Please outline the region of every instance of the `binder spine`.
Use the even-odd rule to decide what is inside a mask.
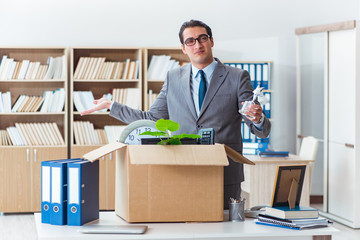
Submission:
[[[50,223],[50,194],[51,188],[50,181],[51,183],[50,176],[50,166],[49,162],[46,161],[41,163],[41,219],[42,223]]]
[[[255,72],[256,81],[255,86],[254,88],[259,85],[260,85],[261,88],[263,84],[262,85],[263,80],[262,71],[262,64],[256,64],[255,67],[256,71]]]
[[[269,67],[270,67],[268,63],[264,63],[263,65],[262,63],[262,78],[261,87],[264,87],[265,90],[268,90],[270,88],[269,83]]]
[[[69,163],[68,168],[68,210],[67,219],[68,225],[76,226],[80,226],[88,222],[95,220],[99,218],[99,161],[92,162],[86,161],[79,162]]]
[[[51,172],[51,206],[50,223],[53,225],[67,225],[67,193],[66,195],[67,189],[67,165],[66,161],[61,163],[52,163]]]
[[[68,169],[68,210],[67,219],[68,225],[79,226],[81,225],[81,191],[80,187],[81,181],[80,182],[81,176],[80,165],[77,165],[69,164]]]

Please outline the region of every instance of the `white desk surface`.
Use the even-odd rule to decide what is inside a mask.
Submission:
[[[267,163],[276,162],[303,162],[305,163],[314,162],[314,160],[304,159],[304,158],[297,155],[291,154],[289,154],[289,157],[261,157],[258,155],[249,155],[245,154],[244,156],[250,160],[256,163],[264,163],[269,162]]]
[[[276,239],[294,239],[298,240],[303,239],[331,239],[331,235],[339,231],[332,226],[328,227],[310,230],[295,230],[276,227],[266,226],[255,224],[253,219],[248,219],[244,222],[232,222],[228,221],[208,223],[144,223],[139,225],[148,225],[147,233],[138,235],[108,234],[83,234],[76,231],[82,226],[60,226],[45,224],[41,224],[41,213],[35,213],[35,222],[39,240],[52,239],[50,240],[59,239],[71,240],[88,239],[148,239],[202,239],[240,239],[251,238],[252,240],[267,239],[275,240]],[[116,215],[114,211],[108,212],[100,212],[100,220],[94,223],[102,225],[129,224]],[[226,210],[224,218],[229,219]]]

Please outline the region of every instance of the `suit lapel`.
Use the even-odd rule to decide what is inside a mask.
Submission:
[[[191,64],[188,64],[186,67],[182,68],[182,71],[180,75],[180,80],[181,86],[180,88],[183,93],[184,97],[185,100],[189,108],[191,113],[196,120],[197,118],[197,116],[190,87],[190,80],[191,68]]]
[[[210,103],[214,97],[216,93],[224,81],[226,77],[227,73],[226,69],[225,71],[225,66],[217,59],[216,59],[218,62],[217,67],[215,68],[213,76],[210,82],[210,86],[209,86],[205,96],[204,101],[199,115],[199,119],[201,117],[203,113],[207,108]]]

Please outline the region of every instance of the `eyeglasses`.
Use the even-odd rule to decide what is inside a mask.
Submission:
[[[207,41],[210,37],[210,36],[206,34],[202,34],[197,38],[189,38],[184,41],[184,44],[187,46],[192,46],[196,44],[196,39],[199,43],[203,43]]]

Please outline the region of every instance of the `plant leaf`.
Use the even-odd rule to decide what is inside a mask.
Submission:
[[[162,140],[156,144],[160,145],[169,145],[168,140],[168,139],[164,140]]]
[[[168,135],[164,132],[156,132],[146,131],[138,135],[143,135],[158,136],[164,136]]]
[[[168,120],[168,130],[172,132],[173,132],[177,131],[180,127],[179,123],[175,122],[171,120]]]
[[[176,131],[178,130],[180,126],[179,123],[175,122],[171,120],[159,119],[156,123],[156,128],[161,131],[166,132],[168,130],[172,132]]]
[[[182,144],[180,140],[181,139],[175,138],[171,138],[167,140],[169,144],[174,145],[181,145]]]

